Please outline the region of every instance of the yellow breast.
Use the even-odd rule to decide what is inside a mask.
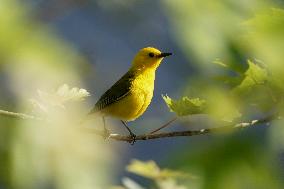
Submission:
[[[130,91],[128,95],[122,99],[105,108],[103,111],[106,115],[110,115],[110,116],[118,118],[125,121],[132,121],[134,120],[143,114],[149,105],[153,96],[154,85],[155,75],[155,71],[149,70],[146,71],[138,75],[133,80],[131,86]]]

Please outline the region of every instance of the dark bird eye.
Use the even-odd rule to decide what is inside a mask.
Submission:
[[[154,57],[154,53],[149,53],[149,57]]]

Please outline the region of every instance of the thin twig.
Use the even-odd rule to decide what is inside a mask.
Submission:
[[[153,134],[168,126],[173,122],[178,119],[176,118],[178,117],[175,117],[160,127],[156,129],[149,133],[149,134]]]
[[[240,129],[263,124],[269,125],[271,121],[275,120],[282,119],[281,117],[276,117],[275,115],[271,115],[261,119],[255,120],[253,120],[249,122],[244,122],[233,125],[222,126],[218,127],[204,129],[198,130],[191,130],[172,132],[156,133],[155,134],[156,130],[160,130],[175,120],[175,119],[172,120],[163,126],[155,130],[155,132],[148,134],[144,134],[136,136],[135,140],[146,140],[162,138],[174,137],[189,136],[202,135],[210,133],[218,133],[234,129]],[[0,116],[12,117],[13,118],[21,119],[42,120],[42,119],[35,116],[25,114],[21,113],[17,113],[1,110],[0,111]],[[119,141],[124,141],[129,142],[133,140],[133,137],[128,135],[122,135],[114,133],[111,133],[108,138]],[[84,130],[86,130],[90,132],[100,136],[105,137],[105,132],[103,131],[91,128],[84,128]]]

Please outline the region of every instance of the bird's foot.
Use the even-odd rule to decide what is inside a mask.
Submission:
[[[110,130],[108,130],[108,129],[104,127],[103,136],[106,141],[110,136],[111,132],[110,134]]]
[[[135,145],[134,144],[136,141],[136,135],[132,132],[131,131],[129,137],[132,139],[128,141],[131,145]]]

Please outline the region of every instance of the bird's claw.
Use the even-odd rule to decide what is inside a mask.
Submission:
[[[132,145],[134,145],[134,144],[136,141],[136,135],[135,134],[131,132],[130,134],[131,140],[127,141]]]

